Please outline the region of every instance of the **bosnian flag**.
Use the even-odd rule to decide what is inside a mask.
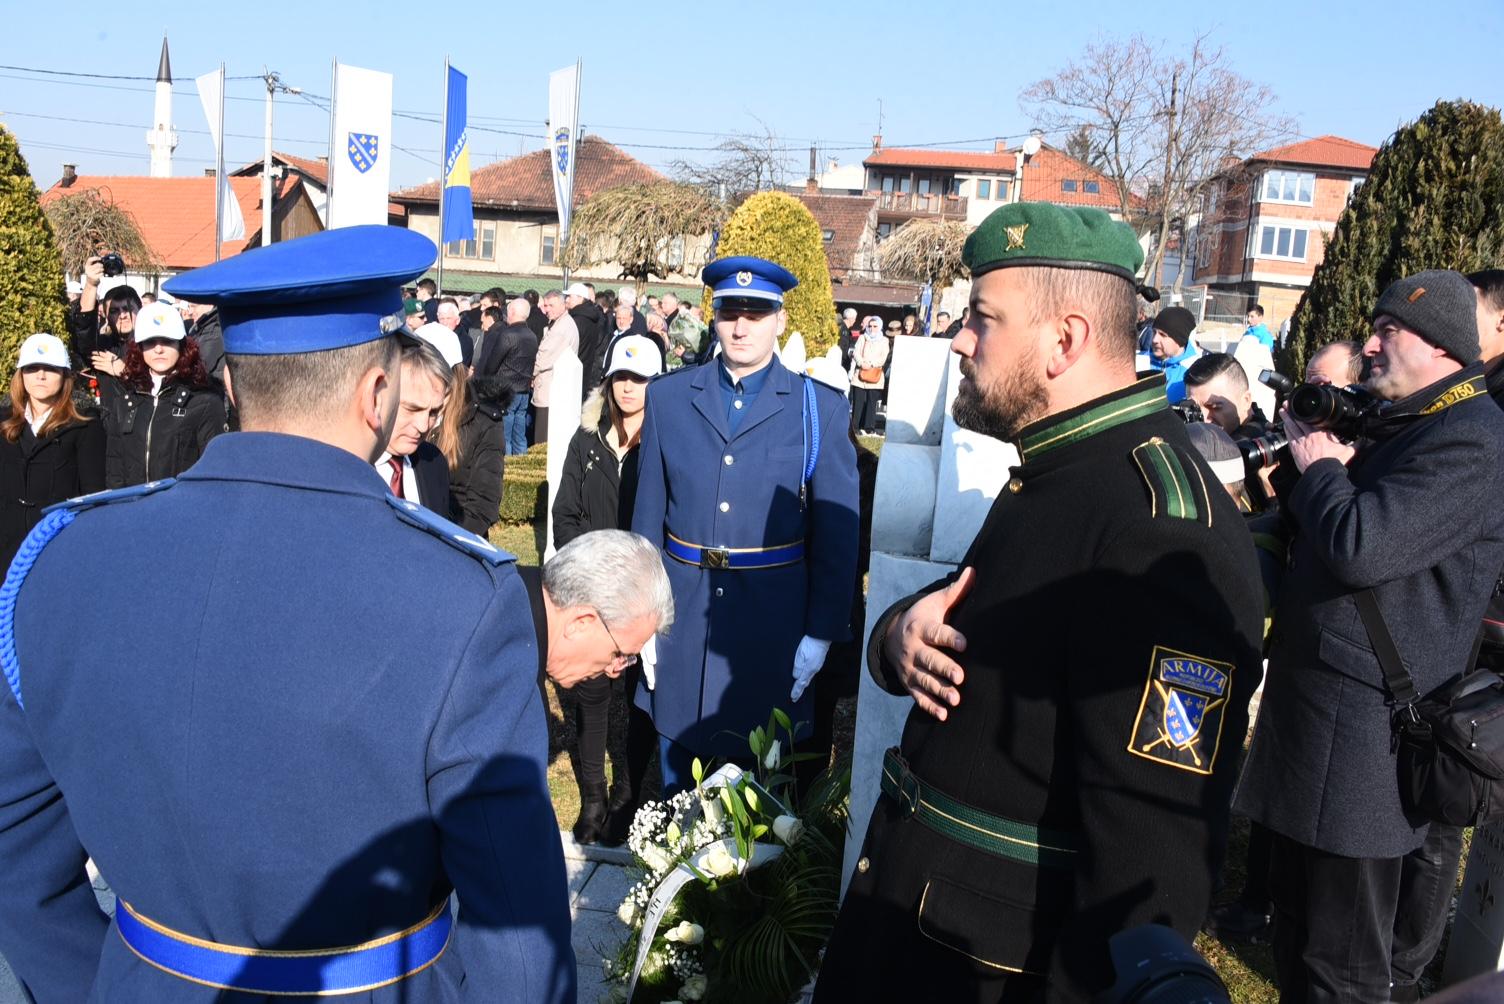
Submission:
[[[450,65],[448,69],[444,177],[442,196],[443,226],[440,243],[474,239],[472,194],[470,184],[470,162],[467,138],[467,76]]]

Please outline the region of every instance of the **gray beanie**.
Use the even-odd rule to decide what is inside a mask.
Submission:
[[[1476,309],[1476,296],[1471,282],[1459,272],[1448,270],[1429,270],[1395,281],[1379,297],[1372,318],[1388,315],[1465,365],[1478,360],[1480,353]]]

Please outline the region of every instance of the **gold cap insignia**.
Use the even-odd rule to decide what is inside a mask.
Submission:
[[[741,271],[736,274],[735,281],[739,286],[746,287],[752,283],[753,277],[751,271]]]
[[[1006,251],[1024,249],[1025,243],[1025,235],[1030,225],[1026,223],[1004,228],[1008,237]]]

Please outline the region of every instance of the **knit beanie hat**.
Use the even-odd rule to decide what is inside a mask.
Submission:
[[[1154,327],[1167,335],[1182,347],[1186,346],[1197,323],[1195,316],[1186,308],[1177,306],[1163,309],[1154,317]]]
[[[1480,354],[1476,314],[1476,297],[1471,282],[1459,272],[1448,270],[1429,270],[1395,281],[1382,293],[1374,309],[1373,316],[1388,315],[1465,365],[1477,360]]]

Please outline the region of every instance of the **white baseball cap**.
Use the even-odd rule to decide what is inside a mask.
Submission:
[[[426,342],[438,350],[446,365],[452,368],[462,363],[463,359],[462,349],[457,334],[438,322],[430,322],[421,326],[413,332],[414,336]]]
[[[617,340],[612,348],[605,376],[607,378],[619,372],[628,372],[649,379],[660,374],[662,370],[662,364],[657,345],[652,339],[641,335],[625,335]]]
[[[28,337],[21,346],[17,366],[21,368],[37,364],[65,370],[71,369],[71,362],[66,348],[60,339],[50,333],[37,333]]]
[[[180,313],[172,306],[159,301],[144,306],[137,314],[135,322],[134,340],[138,343],[153,339],[163,338],[175,341],[182,341],[186,336],[186,330]]]
[[[576,282],[568,286],[564,292],[564,296],[577,296],[589,300],[594,296],[589,288],[580,283]]]

